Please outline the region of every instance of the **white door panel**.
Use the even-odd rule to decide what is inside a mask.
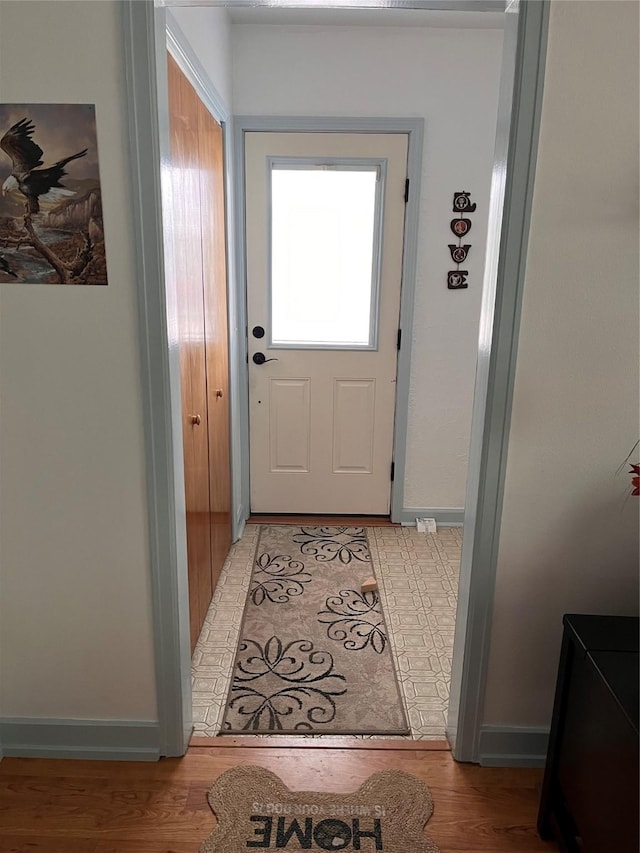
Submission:
[[[251,511],[272,513],[385,514],[389,513],[404,218],[404,192],[407,158],[407,136],[402,134],[246,133],[245,138],[248,321],[249,341]],[[272,183],[292,185],[293,205],[285,214],[270,216],[272,176],[279,167],[286,170],[285,180]],[[276,275],[278,329],[287,329],[287,343],[272,344],[271,313],[272,265]],[[282,242],[283,222],[289,222],[295,251],[272,256],[272,231]],[[315,170],[344,170],[348,175],[317,182],[327,190],[327,201],[314,201]],[[363,274],[363,262],[348,257],[353,245],[371,252],[371,285]],[[295,168],[302,170],[306,191],[296,198]],[[371,250],[371,235],[378,227],[381,233],[381,251]],[[314,247],[312,238],[316,221],[323,242]],[[272,360],[258,366],[252,359],[257,352]],[[335,315],[335,341],[325,329]],[[329,258],[333,231],[339,249]],[[266,332],[262,338],[254,337],[252,330],[260,325]],[[362,185],[362,205],[352,198]],[[362,209],[362,224],[353,219]],[[301,317],[299,338],[295,317]],[[374,218],[373,191],[377,198]],[[379,274],[379,291],[374,287]]]
[[[310,379],[283,379],[269,378],[268,384],[270,463],[269,472],[296,472],[309,473],[311,465],[310,458],[311,437],[310,430]]]
[[[373,470],[375,407],[375,379],[363,379],[335,379],[333,401],[334,420],[333,429],[333,473],[349,473],[372,474]]]

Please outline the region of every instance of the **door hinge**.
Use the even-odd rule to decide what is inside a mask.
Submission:
[[[401,348],[402,330],[399,328],[397,332],[397,350],[400,350]]]
[[[394,481],[395,471],[395,463],[393,460],[391,464],[390,477],[391,481]]]
[[[404,199],[405,203],[407,203],[409,199],[409,190],[410,182],[409,178],[406,178],[405,183]]]

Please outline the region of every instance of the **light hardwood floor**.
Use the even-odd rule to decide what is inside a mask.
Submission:
[[[216,823],[206,801],[206,792],[217,776],[228,768],[243,764],[261,765],[277,773],[291,789],[345,792],[356,789],[372,772],[394,767],[421,777],[431,788],[436,809],[426,831],[445,853],[532,853],[556,850],[554,845],[541,842],[534,831],[541,771],[524,769],[493,769],[456,764],[447,751],[404,750],[266,749],[223,747],[215,749],[191,748],[184,759],[168,759],[155,763],[127,763],[5,758],[0,764],[0,853],[162,853],[195,853]]]

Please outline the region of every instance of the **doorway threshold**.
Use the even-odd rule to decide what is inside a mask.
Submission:
[[[401,527],[401,525],[391,522],[389,516],[363,515],[328,515],[312,514],[306,515],[281,513],[277,514],[252,513],[246,523],[251,524],[273,524],[315,526],[345,526],[392,527]]]
[[[448,751],[452,748],[446,739],[388,739],[372,737],[333,737],[325,735],[310,736],[251,735],[237,737],[226,735],[221,735],[214,737],[206,737],[193,735],[189,744],[189,748],[275,748],[282,747],[289,748],[303,748],[389,750]]]

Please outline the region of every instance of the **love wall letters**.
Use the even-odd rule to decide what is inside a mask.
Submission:
[[[471,244],[461,242],[471,231],[472,221],[464,215],[476,211],[476,203],[471,203],[469,191],[454,192],[453,205],[453,212],[460,216],[451,220],[450,225],[451,231],[458,240],[458,244],[448,244],[452,260],[456,265],[456,270],[450,270],[447,274],[447,283],[448,289],[465,289],[469,286],[467,281],[468,271],[460,269],[460,264],[464,264],[471,248]]]

